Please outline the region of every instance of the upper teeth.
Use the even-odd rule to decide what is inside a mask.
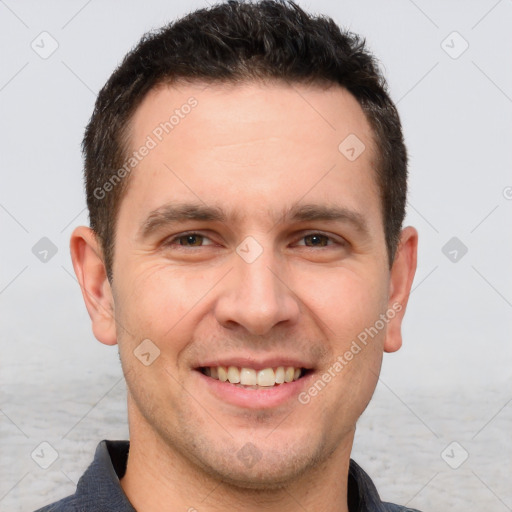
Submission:
[[[287,367],[280,366],[276,368],[266,368],[258,371],[252,368],[229,366],[230,367],[220,366],[215,367],[204,367],[204,374],[224,382],[228,381],[233,384],[238,384],[250,386],[255,385],[268,387],[286,382],[290,382],[299,378],[301,374],[301,368]]]

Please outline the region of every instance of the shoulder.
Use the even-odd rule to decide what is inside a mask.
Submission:
[[[386,512],[421,512],[416,509],[414,509],[390,503],[385,503],[383,502],[382,504]]]
[[[45,506],[35,511],[36,512],[76,512],[75,504],[74,495],[67,497],[60,500],[51,504]]]
[[[348,494],[349,510],[365,511],[386,512],[420,512],[418,510],[395,504],[382,501],[373,482],[367,473],[352,459],[350,459],[348,486]]]

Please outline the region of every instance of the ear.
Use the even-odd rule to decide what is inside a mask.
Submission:
[[[384,344],[384,352],[395,352],[402,346],[402,340],[401,327],[416,270],[417,264],[417,256],[418,234],[416,229],[410,226],[403,229],[401,233],[400,240],[391,270],[389,295],[388,304],[388,311],[395,311],[395,316],[390,319],[387,328],[386,338]]]
[[[113,345],[117,343],[113,296],[110,284],[107,278],[106,270],[103,260],[101,247],[93,230],[84,226],[80,226],[73,231],[70,241],[70,247],[72,262],[92,324],[92,328],[95,338],[107,345]]]

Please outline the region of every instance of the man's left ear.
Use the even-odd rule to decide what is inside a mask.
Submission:
[[[402,340],[401,327],[409,297],[417,265],[418,232],[414,227],[408,226],[402,230],[394,261],[391,269],[388,308],[395,312],[395,316],[389,320],[384,347],[384,352],[393,352],[398,350],[402,344]]]

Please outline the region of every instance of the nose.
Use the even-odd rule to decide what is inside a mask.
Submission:
[[[223,282],[223,288],[215,306],[215,315],[219,323],[225,327],[232,329],[240,325],[253,335],[263,336],[268,333],[279,324],[292,326],[297,322],[300,309],[300,305],[288,282],[285,266],[281,264],[278,258],[273,255],[271,250],[265,250],[255,261],[249,262],[235,254],[234,258],[235,266]]]

